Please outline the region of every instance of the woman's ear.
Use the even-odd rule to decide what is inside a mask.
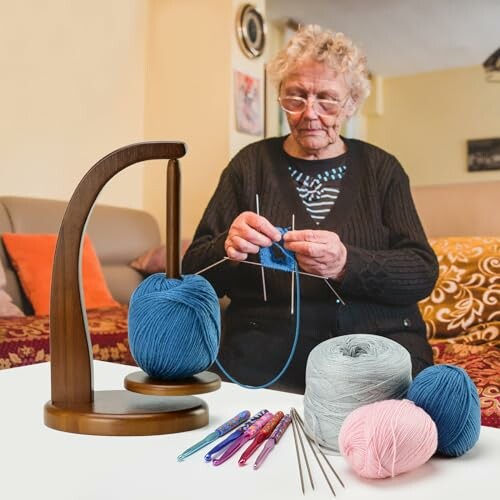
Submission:
[[[355,113],[357,109],[357,107],[356,103],[352,97],[349,97],[349,98],[344,108],[345,114],[347,118],[351,118]]]

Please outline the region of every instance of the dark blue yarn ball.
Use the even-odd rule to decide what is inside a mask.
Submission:
[[[464,369],[451,365],[436,365],[427,368],[416,376],[407,393],[407,398],[426,411],[436,424],[438,432],[438,452],[448,456],[461,456],[473,447],[479,438],[481,421],[479,398],[477,388]]]
[[[139,367],[151,377],[161,379],[176,379],[189,377],[209,368],[215,360],[219,349],[221,325],[220,308],[217,296],[211,284],[204,278],[198,275],[187,275],[179,279],[168,279],[162,272],[150,276],[139,285],[131,296],[128,317],[129,342],[131,352]]]

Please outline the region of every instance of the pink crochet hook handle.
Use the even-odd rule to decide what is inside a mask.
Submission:
[[[281,438],[289,426],[291,422],[291,417],[288,413],[287,415],[285,415],[266,442],[264,448],[259,455],[256,460],[253,467],[255,470],[259,468],[270,453],[278,443]]]
[[[283,417],[283,418],[273,432],[269,438],[274,439],[275,444],[277,444],[287,429],[291,422],[291,416],[288,414]]]
[[[282,411],[278,411],[271,420],[267,422],[263,428],[261,429],[252,442],[243,453],[238,461],[240,466],[244,465],[248,459],[260,446],[271,434],[282,418],[283,418],[284,414]]]
[[[261,429],[272,419],[274,415],[272,413],[268,412],[268,413],[264,414],[260,419],[248,428],[244,435],[247,439],[248,440],[253,438],[259,431]]]
[[[213,460],[212,462],[214,466],[220,465],[226,461],[236,453],[244,444],[246,442],[254,437],[259,430],[270,420],[273,418],[273,414],[269,412],[263,415],[259,420],[249,427],[245,433],[232,444],[229,447],[220,457]]]

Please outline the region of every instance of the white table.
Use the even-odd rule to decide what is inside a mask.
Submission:
[[[306,497],[301,493],[292,429],[288,430],[262,467],[256,471],[250,466],[241,468],[236,464],[239,453],[222,466],[215,467],[202,461],[203,450],[181,463],[175,460],[179,453],[202,438],[228,418],[246,408],[253,413],[263,408],[287,411],[294,405],[302,414],[302,397],[270,390],[246,390],[225,382],[219,391],[201,396],[210,406],[210,423],[208,427],[184,433],[145,437],[107,437],[70,434],[49,429],[43,425],[43,406],[50,397],[49,363],[0,371],[0,392],[2,399],[0,414],[0,498],[8,500],[42,499],[61,500],[109,500],[258,499],[285,498],[289,500],[306,498],[317,499],[333,498],[313,457],[309,456],[316,485],[314,492],[306,482]],[[483,427],[479,443],[463,457],[453,459],[435,458],[416,470],[391,479],[381,480],[363,480],[354,474],[341,456],[330,457],[330,461],[346,484],[346,490],[333,481],[339,499],[370,500],[379,499],[418,500],[441,499],[479,499],[492,497],[500,469],[500,430]],[[94,383],[96,390],[121,389],[125,375],[136,369],[131,367],[95,361]]]

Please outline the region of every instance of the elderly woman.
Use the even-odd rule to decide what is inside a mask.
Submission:
[[[294,216],[294,229],[285,234],[282,244],[295,254],[299,270],[328,279],[343,300],[339,301],[321,278],[301,276],[300,339],[290,366],[273,388],[303,393],[307,356],[314,346],[330,337],[354,333],[366,333],[385,336],[401,344],[411,353],[414,375],[432,363],[432,352],[426,340],[425,327],[416,303],[431,292],[437,276],[437,260],[427,241],[412,200],[407,176],[396,158],[375,146],[339,135],[342,126],[355,112],[370,91],[365,60],[357,47],[343,34],[323,30],[317,26],[306,26],[299,31],[269,65],[269,72],[279,88],[279,102],[286,115],[291,133],[284,137],[266,139],[247,146],[234,157],[222,174],[217,188],[207,207],[183,262],[183,272],[194,273],[226,256],[232,259],[204,273],[219,295],[232,299],[225,315],[219,360],[228,373],[244,384],[259,385],[273,378],[286,362],[292,346],[294,321],[290,309],[291,281],[289,273],[265,269],[265,302],[259,268],[240,262],[255,257],[259,250],[281,240],[281,234],[276,227],[290,228]],[[256,206],[256,194],[261,204]]]

